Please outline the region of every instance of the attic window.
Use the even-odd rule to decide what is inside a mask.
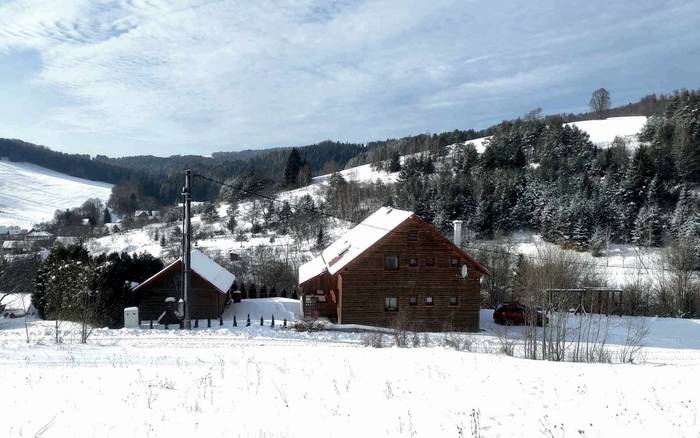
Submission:
[[[399,261],[398,256],[394,255],[389,255],[385,256],[385,270],[398,270],[399,266]]]
[[[458,267],[460,263],[459,257],[453,256],[452,256],[450,260],[450,263],[452,267]]]
[[[408,241],[417,241],[418,239],[418,232],[414,230],[409,232],[407,237]]]

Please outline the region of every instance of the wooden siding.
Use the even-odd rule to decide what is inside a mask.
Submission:
[[[339,272],[339,323],[392,327],[399,316],[405,316],[405,321],[413,330],[430,331],[452,330],[457,331],[479,331],[480,279],[481,273],[474,262],[465,258],[463,254],[430,225],[416,217],[411,217]],[[385,270],[384,259],[388,255],[397,255],[399,259],[399,270]],[[386,311],[384,307],[386,297],[398,297],[398,311]],[[469,271],[468,279],[463,279],[460,274],[462,264],[467,264]],[[410,257],[418,257],[418,266],[409,266]],[[434,266],[425,266],[425,257],[433,257]],[[450,296],[457,296],[457,306],[448,305]],[[411,232],[418,232],[418,239],[414,241],[407,239]],[[425,305],[426,296],[433,296],[434,305]],[[451,266],[451,257],[459,257],[458,266]],[[417,305],[409,305],[410,296],[417,296]]]
[[[337,304],[338,288],[338,277],[331,275],[326,272],[310,279],[305,282],[300,284],[301,297],[305,316],[316,318],[321,317],[327,318],[332,321],[336,321],[338,312]],[[320,290],[324,291],[323,295],[325,302],[317,302],[318,292]],[[309,296],[311,300],[307,299]]]
[[[156,320],[165,308],[164,302],[167,297],[173,297],[178,301],[182,296],[182,262],[173,265],[148,284],[135,291],[139,310],[139,318],[144,321]],[[216,319],[223,312],[226,301],[226,294],[222,294],[212,285],[197,274],[192,271],[192,297],[190,297],[190,319]]]

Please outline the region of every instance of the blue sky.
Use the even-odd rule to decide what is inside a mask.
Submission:
[[[659,0],[563,2],[429,0],[323,1],[299,0],[0,0],[0,137],[19,138],[63,151],[114,156],[141,154],[167,155],[307,144],[327,139],[361,142],[420,133],[483,127],[542,106],[545,113],[585,111],[591,92],[602,85],[611,92],[613,104],[623,104],[649,93],[700,87],[700,1]]]

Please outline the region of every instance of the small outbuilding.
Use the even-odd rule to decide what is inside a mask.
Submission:
[[[235,276],[224,268],[197,250],[191,250],[192,288],[189,302],[190,318],[195,319],[216,319],[221,315],[227,302],[230,290],[235,280]],[[141,321],[157,320],[165,309],[165,300],[172,297],[178,302],[183,296],[183,263],[181,257],[159,272],[134,288],[139,315]]]

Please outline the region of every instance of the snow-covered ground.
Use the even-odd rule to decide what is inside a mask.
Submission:
[[[605,119],[584,121],[567,123],[566,125],[575,126],[589,134],[591,142],[600,147],[605,148],[609,147],[616,137],[620,137],[627,141],[629,146],[635,148],[640,144],[637,135],[645,125],[647,120],[647,116],[627,116],[625,117],[613,117]],[[472,143],[474,144],[478,153],[483,153],[491,136],[465,141],[463,144]]]
[[[514,233],[508,242],[504,242],[505,249],[536,259],[550,251],[562,251],[575,257],[577,263],[583,263],[593,265],[610,287],[620,287],[638,280],[652,280],[665,268],[662,255],[663,249],[641,247],[629,244],[610,244],[601,257],[593,257],[590,252],[577,252],[573,250],[563,250],[556,245],[545,241],[539,235],[531,233]]]
[[[83,204],[88,198],[98,198],[105,201],[110,197],[112,185],[74,177],[47,169],[30,163],[18,163],[0,159],[0,225],[17,225],[28,228],[35,224],[52,218],[56,210],[77,207]]]
[[[254,321],[249,328],[240,323],[235,329],[227,318],[224,327],[202,328],[189,332],[178,330],[96,330],[86,346],[78,344],[78,326],[63,323],[64,344],[53,344],[53,324],[49,321],[30,321],[30,342],[26,344],[23,320],[0,320],[0,369],[5,397],[0,398],[0,435],[10,437],[33,436],[52,437],[75,436],[123,437],[190,436],[313,437],[353,437],[362,436],[551,437],[664,436],[697,437],[699,416],[697,375],[700,370],[700,320],[646,318],[650,331],[643,350],[645,362],[636,365],[559,363],[511,358],[498,353],[497,327],[491,321],[491,311],[482,311],[482,333],[456,335],[480,345],[474,352],[458,351],[443,346],[444,334],[428,334],[429,345],[415,348],[372,348],[363,346],[364,333],[300,332]],[[258,310],[277,306],[268,300],[248,300],[241,303]],[[623,338],[621,322],[615,325],[612,344]]]
[[[609,147],[615,137],[620,137],[628,141],[631,147],[637,147],[639,143],[637,135],[642,129],[646,123],[648,117],[642,116],[628,116],[626,117],[613,117],[601,120],[592,120],[568,123],[568,125],[576,126],[580,129],[588,133],[591,141],[599,147]]]

